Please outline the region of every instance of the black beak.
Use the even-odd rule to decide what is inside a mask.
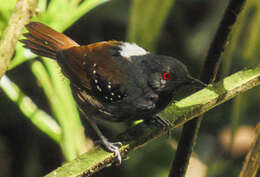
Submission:
[[[207,84],[206,84],[199,80],[190,76],[188,76],[188,80],[187,84],[189,84],[194,85],[194,86],[202,89],[203,88],[207,87]]]

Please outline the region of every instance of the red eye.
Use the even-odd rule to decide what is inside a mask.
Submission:
[[[169,80],[171,77],[170,73],[164,72],[166,73],[162,73],[164,74],[162,75],[164,80]]]

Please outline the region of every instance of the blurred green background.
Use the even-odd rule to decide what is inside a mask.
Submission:
[[[22,176],[31,177],[42,176],[53,170],[66,161],[70,161],[93,146],[91,138],[97,138],[87,124],[84,118],[80,118],[68,86],[68,82],[54,61],[38,58],[24,50],[18,42],[16,52],[12,60],[8,71],[0,86],[0,176],[7,177]],[[208,49],[228,2],[224,0],[213,1],[193,0],[89,0],[82,1],[76,0],[51,0],[53,1],[39,0],[38,13],[32,20],[44,23],[59,31],[63,31],[78,43],[85,44],[106,40],[115,40],[135,42],[155,54],[169,55],[177,58],[187,65],[192,75],[198,78],[200,71]],[[205,115],[192,159],[192,167],[186,176],[199,177],[226,177],[237,176],[240,172],[245,155],[252,140],[254,127],[259,120],[260,111],[259,107],[260,93],[260,88],[257,87],[216,108]],[[229,38],[229,42],[223,55],[223,60],[217,80],[221,79],[243,68],[259,63],[260,55],[260,0],[249,0],[239,17]],[[175,129],[169,139],[163,137],[130,154],[129,158],[120,167],[109,167],[99,172],[94,176],[135,177],[167,177],[181,129]],[[5,3],[0,3],[0,39],[7,24],[16,2],[15,0],[11,0]],[[126,129],[130,125],[120,124],[114,124],[107,126],[107,122],[101,127],[108,137],[112,136]]]

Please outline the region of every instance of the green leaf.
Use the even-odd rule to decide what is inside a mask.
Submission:
[[[151,51],[154,51],[160,34],[161,34],[162,29],[169,12],[174,3],[174,0],[165,0],[161,1],[155,0],[133,0],[132,3],[131,7],[131,11],[130,22],[128,30],[128,39],[130,42],[134,42]]]

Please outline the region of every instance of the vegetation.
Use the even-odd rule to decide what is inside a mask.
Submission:
[[[228,44],[221,56],[223,62],[220,66],[220,70],[217,76],[218,83],[183,99],[169,106],[161,115],[172,121],[175,129],[169,139],[161,138],[148,144],[143,148],[129,154],[130,159],[123,162],[123,166],[103,168],[114,161],[113,155],[98,148],[93,148],[93,141],[88,137],[93,137],[93,132],[85,124],[85,120],[81,119],[68,86],[68,80],[60,73],[60,69],[54,61],[47,59],[40,60],[22,47],[22,43],[16,42],[23,31],[23,27],[29,20],[42,22],[70,36],[79,43],[86,44],[97,41],[114,39],[133,41],[155,53],[173,56],[179,58],[186,64],[193,75],[198,76],[207,53],[227,5],[227,1],[222,0],[209,2],[200,0],[186,1],[163,0],[134,0],[130,1],[110,0],[86,0],[82,1],[74,0],[55,0],[51,1],[39,0],[35,11],[36,1],[30,0],[11,0],[6,3],[0,3],[0,78],[0,107],[0,176],[42,176],[54,170],[64,162],[70,162],[58,171],[53,172],[48,176],[59,174],[75,176],[85,174],[91,174],[96,171],[102,170],[94,175],[101,176],[138,176],[161,177],[169,174],[173,153],[176,149],[175,145],[180,136],[179,126],[195,117],[200,115],[219,104],[222,105],[205,114],[192,158],[200,164],[197,172],[191,172],[194,177],[199,171],[201,176],[217,177],[222,176],[238,176],[248,148],[237,154],[237,149],[243,145],[235,144],[238,132],[245,126],[251,131],[259,121],[259,113],[258,104],[260,97],[257,87],[244,94],[240,94],[259,84],[260,32],[260,2],[256,0],[247,1],[237,19],[228,38]],[[140,123],[132,128],[128,129],[123,125],[105,124],[104,128],[107,134],[112,135],[124,141],[124,146],[120,149],[125,155],[129,152],[138,148],[156,137],[159,137],[166,132]],[[245,166],[239,176],[246,174],[250,176],[256,175],[260,163],[258,158],[254,163],[245,163],[253,166],[252,174],[248,173]],[[255,143],[248,156],[259,157],[259,134],[255,139]],[[185,88],[181,95],[189,95],[193,88]],[[248,141],[255,134],[249,133],[246,137]],[[235,99],[226,103],[220,104],[237,95]],[[229,130],[228,134],[224,137],[225,130]],[[226,77],[235,71],[233,76]],[[244,144],[249,142],[240,140]]]

